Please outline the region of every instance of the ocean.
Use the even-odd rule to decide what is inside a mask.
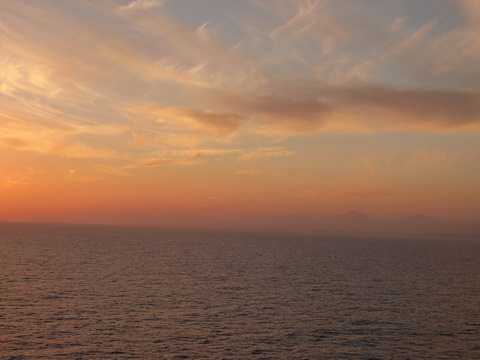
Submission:
[[[0,359],[76,359],[380,359],[384,360],[429,359],[480,359],[480,239],[471,239],[325,234],[287,234],[70,225],[12,224],[0,224]]]

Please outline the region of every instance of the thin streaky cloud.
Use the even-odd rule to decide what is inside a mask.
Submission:
[[[239,175],[251,175],[260,174],[265,172],[265,170],[257,169],[250,169],[246,170],[238,170],[234,172],[234,174]]]

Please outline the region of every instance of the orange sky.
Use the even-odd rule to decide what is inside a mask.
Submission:
[[[399,1],[251,1],[191,0],[21,1],[0,0],[0,221],[108,222],[154,224],[156,215],[175,214],[232,217],[244,215],[272,216],[288,212],[314,217],[331,216],[354,209],[378,217],[397,218],[419,213],[442,219],[480,220],[480,66],[480,4],[477,0]]]

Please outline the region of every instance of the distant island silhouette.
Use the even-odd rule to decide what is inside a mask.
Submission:
[[[329,217],[315,218],[293,213],[286,213],[275,216],[255,216],[249,215],[234,217],[199,216],[180,214],[136,214],[130,213],[112,216],[96,213],[89,213],[62,219],[61,223],[72,223],[118,225],[147,226],[177,228],[235,230],[258,231],[343,233],[344,234],[376,234],[442,236],[480,237],[480,221],[444,221],[421,214],[415,214],[409,217],[398,219],[388,219],[373,217],[359,211],[353,210],[343,214]]]
[[[343,214],[327,217],[315,218],[293,213],[286,213],[275,216],[256,216],[248,215],[233,217],[223,217],[177,214],[144,214],[130,213],[111,215],[92,212],[66,216],[61,219],[44,219],[34,222],[73,224],[140,226],[171,228],[204,229],[279,232],[292,232],[354,234],[418,235],[427,236],[480,237],[480,221],[446,221],[437,219],[421,214],[415,214],[406,218],[394,219],[387,219],[370,216],[355,210]]]

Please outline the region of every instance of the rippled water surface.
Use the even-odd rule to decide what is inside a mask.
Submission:
[[[467,240],[388,237],[266,234],[75,226],[0,224],[0,359],[366,359],[480,359],[480,239]]]

